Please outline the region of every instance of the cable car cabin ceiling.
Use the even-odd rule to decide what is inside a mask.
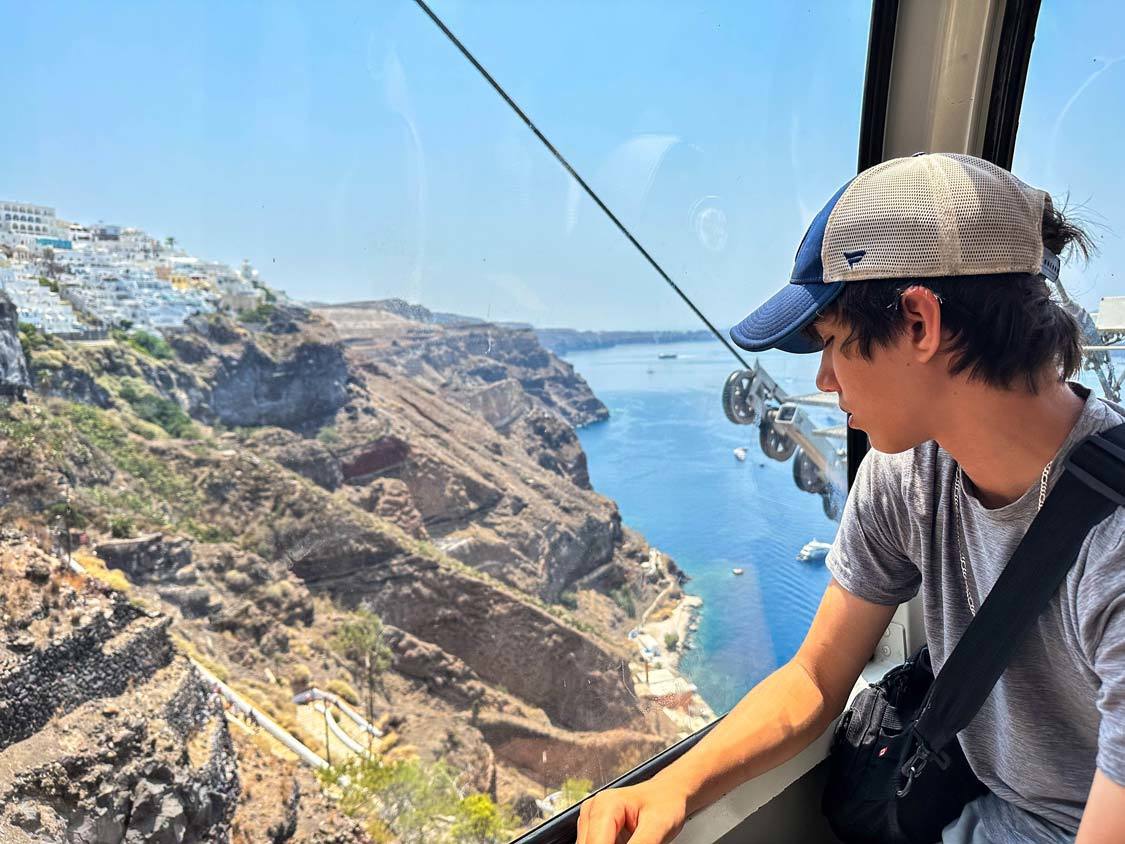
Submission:
[[[920,0],[873,0],[858,144],[857,173],[894,156],[920,151],[970,152],[1009,169],[1040,1],[1036,0],[924,2]],[[742,368],[731,373],[722,390],[721,403],[728,420],[739,426],[758,426],[758,446],[766,457],[782,462],[793,460],[793,483],[806,493],[820,495],[828,518],[839,519],[844,489],[849,487],[869,442],[861,430],[817,427],[806,408],[836,403],[824,394],[789,396],[758,361],[751,366],[683,291],[511,97],[423,0],[414,2],[527,126],[655,271],[734,356]],[[645,781],[684,754],[720,721],[721,717],[707,727],[602,787],[613,788]],[[523,844],[553,844],[574,841],[580,805],[574,805],[518,840]],[[963,36],[967,23],[976,36],[977,62],[966,64],[961,56],[951,56],[953,29]],[[921,123],[906,116],[906,103],[929,103],[935,89],[946,97]],[[938,59],[931,67],[919,57],[919,50]],[[931,133],[923,138],[920,125]]]

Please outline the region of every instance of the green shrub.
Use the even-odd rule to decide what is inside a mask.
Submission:
[[[133,520],[129,517],[125,515],[116,515],[111,517],[109,522],[111,534],[114,538],[131,538],[136,535],[135,526]]]
[[[337,695],[351,705],[356,706],[360,704],[360,700],[359,696],[353,687],[344,680],[335,679],[328,682],[326,691]]]
[[[268,301],[262,303],[251,309],[243,309],[238,312],[238,321],[245,323],[263,323],[268,322],[273,315],[276,309],[274,305]]]
[[[455,820],[448,835],[455,844],[489,844],[506,841],[506,827],[505,820],[499,808],[487,794],[478,793],[469,795],[459,801],[455,815]]]
[[[636,618],[636,606],[632,595],[627,588],[623,587],[612,591],[610,595],[619,608],[621,608],[630,618]]]
[[[186,438],[195,436],[197,431],[190,418],[176,402],[147,391],[143,392],[130,382],[126,382],[120,389],[120,395],[140,418],[147,422],[157,425],[173,437]]]
[[[284,580],[276,580],[265,587],[259,598],[260,603],[273,609],[280,609],[295,603],[297,591],[293,584]]]
[[[578,602],[576,593],[572,591],[568,591],[563,593],[559,596],[558,603],[570,610],[577,610],[578,606]]]
[[[182,524],[183,530],[199,542],[206,543],[216,543],[229,542],[234,539],[234,533],[228,528],[211,523],[201,524],[194,519],[189,518]]]
[[[85,515],[75,508],[73,504],[68,505],[65,501],[59,501],[48,506],[44,511],[49,520],[57,518],[61,519],[63,523],[68,524],[70,529],[79,530],[84,529],[88,524],[88,519]]]
[[[514,820],[486,795],[476,794],[460,797],[451,769],[443,760],[429,765],[413,758],[388,762],[378,759],[352,757],[342,764],[331,767],[319,773],[320,778],[339,789],[341,806],[347,813],[365,818],[370,828],[388,831],[399,844],[501,844],[509,839]]]
[[[326,445],[335,445],[340,443],[342,439],[337,430],[331,426],[325,426],[316,434],[316,439],[320,442]]]
[[[679,642],[679,637],[677,633],[673,632],[665,633],[664,639],[664,643],[667,650],[672,651],[676,650]]]
[[[569,807],[579,802],[591,793],[593,789],[593,783],[590,779],[568,778],[561,786],[561,799],[564,807]]]
[[[25,357],[30,357],[32,351],[40,350],[48,347],[48,342],[45,336],[33,324],[21,321],[18,325],[19,337],[20,341]]]
[[[302,663],[297,663],[291,670],[289,674],[289,681],[291,686],[294,691],[302,691],[308,688],[312,685],[312,675],[310,669]]]
[[[175,356],[171,347],[163,337],[142,330],[138,330],[127,337],[129,345],[147,355],[159,359],[169,359]]]

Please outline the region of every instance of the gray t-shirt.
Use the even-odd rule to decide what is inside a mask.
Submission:
[[[1064,583],[1033,626],[972,723],[958,737],[973,771],[998,797],[1076,833],[1096,766],[1114,781],[1125,786],[1125,508],[1119,508],[1091,531]],[[939,671],[971,619],[959,558],[952,498],[955,492],[955,460],[933,440],[896,455],[870,451],[863,460],[826,565],[846,590],[873,603],[897,604],[911,599],[921,587],[926,634],[935,671]],[[1015,502],[988,510],[974,496],[974,488],[966,475],[961,505],[969,587],[978,610],[1037,513],[1038,481]],[[1083,437],[1125,421],[1125,408],[1098,398],[1084,386],[1070,381],[1071,389],[1085,400],[1084,411],[1059,451],[1060,458]],[[1059,458],[1048,482],[1048,492],[1062,472]]]

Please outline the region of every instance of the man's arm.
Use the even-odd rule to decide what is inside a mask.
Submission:
[[[1100,770],[1096,771],[1078,832],[1075,844],[1104,844],[1108,842],[1125,842],[1125,787],[1116,783]]]
[[[654,778],[686,796],[688,815],[713,802],[743,782],[788,761],[818,737],[845,707],[849,694],[894,613],[896,606],[873,603],[850,594],[833,579],[828,585],[815,618],[797,655],[752,689],[700,743]]]

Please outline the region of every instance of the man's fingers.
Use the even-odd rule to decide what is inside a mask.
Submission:
[[[624,815],[624,806],[620,800],[598,800],[592,797],[582,808],[589,807],[583,824],[580,812],[580,832],[576,844],[616,844]]]
[[[642,817],[632,836],[627,839],[627,844],[664,844],[668,836],[669,830],[664,824],[653,821],[646,822],[646,819]]]
[[[592,798],[588,798],[581,804],[578,822],[577,831],[576,844],[589,844],[589,815],[592,808]]]

